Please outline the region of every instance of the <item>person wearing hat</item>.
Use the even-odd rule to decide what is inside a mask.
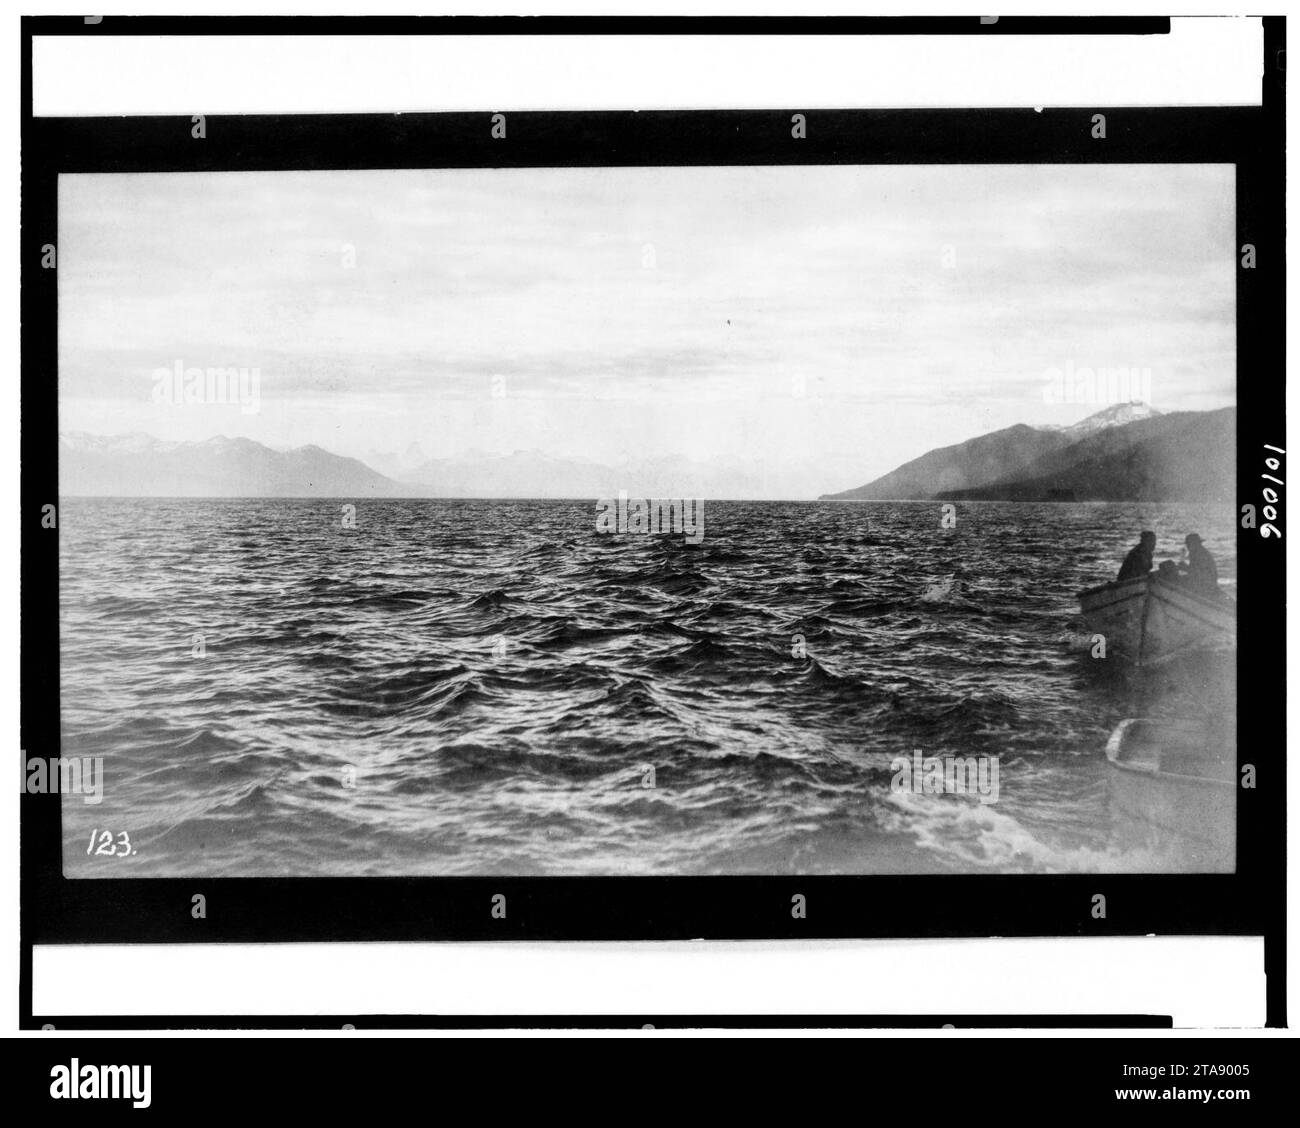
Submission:
[[[1218,585],[1217,568],[1212,556],[1204,547],[1199,534],[1191,533],[1185,539],[1188,561],[1185,574],[1189,588],[1202,594],[1217,597],[1219,593]]]
[[[1138,544],[1131,549],[1126,556],[1119,571],[1117,579],[1124,580],[1146,576],[1152,569],[1154,552],[1156,544],[1156,534],[1151,531],[1142,531]]]
[[[1184,581],[1175,561],[1167,559],[1159,564],[1156,570],[1156,578],[1166,583],[1180,584]]]

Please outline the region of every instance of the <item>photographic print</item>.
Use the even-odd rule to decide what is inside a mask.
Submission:
[[[590,167],[59,174],[58,186],[59,657],[63,871],[67,878],[1232,873],[1236,866],[1236,231],[1232,164],[1104,164]]]

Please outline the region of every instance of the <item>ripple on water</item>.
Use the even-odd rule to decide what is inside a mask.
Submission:
[[[60,522],[62,751],[105,760],[105,797],[98,807],[64,798],[68,875],[108,875],[83,844],[94,825],[131,829],[140,853],[114,862],[113,875],[1025,872],[1178,869],[1186,859],[1118,839],[1107,800],[1103,740],[1118,719],[1148,705],[1140,687],[1099,673],[1080,647],[1075,592],[1100,580],[1095,562],[1120,560],[1136,528],[1157,527],[1169,544],[1200,531],[1230,582],[1235,572],[1232,511],[1223,507],[963,505],[961,528],[941,536],[929,504],[710,503],[705,540],[596,534],[592,505],[566,502],[372,501],[366,527],[340,535],[329,503],[287,500],[68,500]],[[999,802],[893,792],[889,764],[912,751],[1001,757]],[[1162,689],[1186,713],[1231,706],[1232,672],[1212,665]]]

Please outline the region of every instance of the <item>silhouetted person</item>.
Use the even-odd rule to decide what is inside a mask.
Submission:
[[[1185,538],[1188,556],[1186,575],[1189,588],[1203,594],[1215,597],[1219,595],[1217,568],[1211,554],[1204,548],[1200,536],[1193,533]]]
[[[1157,578],[1164,582],[1177,584],[1182,582],[1183,578],[1179,571],[1176,563],[1172,560],[1163,560],[1156,570]]]
[[[1154,552],[1156,544],[1156,537],[1153,531],[1142,531],[1138,544],[1131,549],[1125,558],[1116,579],[1123,580],[1145,576],[1152,570]]]

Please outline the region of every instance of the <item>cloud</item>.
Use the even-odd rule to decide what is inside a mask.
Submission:
[[[259,367],[268,414],[235,424],[281,445],[299,439],[356,451],[422,440],[441,450],[498,449],[517,438],[492,396],[529,401],[528,419],[561,456],[596,457],[615,440],[648,455],[693,441],[698,457],[747,457],[755,434],[845,460],[870,449],[882,460],[969,437],[991,419],[1045,423],[1041,373],[1061,364],[1152,367],[1160,408],[1216,406],[1231,399],[1235,367],[1234,180],[1231,165],[1042,165],[423,170],[269,173],[70,175],[60,177],[60,409],[84,416],[111,403],[113,419],[141,411],[153,368],[172,365]],[[639,405],[639,427],[623,427],[574,405]],[[827,409],[814,412],[792,402],[800,386]],[[680,407],[693,404],[707,422],[684,427]],[[193,425],[168,415],[160,423],[180,433]]]

